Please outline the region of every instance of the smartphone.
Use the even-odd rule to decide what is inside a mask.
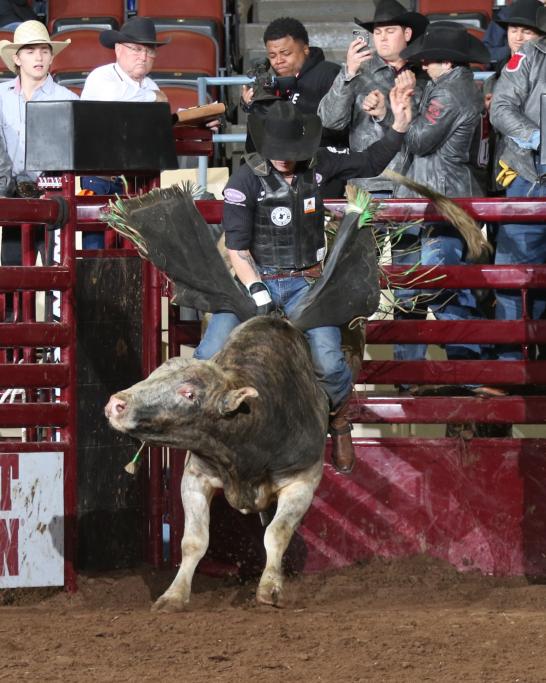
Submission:
[[[362,43],[362,47],[356,52],[360,53],[369,49],[374,49],[370,46],[372,42],[371,37],[371,33],[364,29],[355,29],[352,33],[352,40],[361,39]]]

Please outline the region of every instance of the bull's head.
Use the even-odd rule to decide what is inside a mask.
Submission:
[[[105,408],[105,414],[113,428],[146,442],[194,449],[196,440],[201,440],[209,427],[216,430],[218,419],[230,417],[242,410],[248,400],[258,397],[258,392],[254,387],[234,385],[234,378],[212,361],[202,361],[190,359],[172,358],[155,370],[147,379],[113,395]]]

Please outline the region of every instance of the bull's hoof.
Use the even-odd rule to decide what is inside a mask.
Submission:
[[[263,605],[272,606],[278,608],[283,608],[285,603],[284,602],[282,590],[280,586],[272,585],[274,586],[263,587],[259,587],[257,592],[256,599],[257,603]]]
[[[155,612],[172,613],[181,612],[185,610],[188,603],[179,597],[161,595],[151,607],[151,611]]]

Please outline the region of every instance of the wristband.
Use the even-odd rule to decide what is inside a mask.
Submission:
[[[263,306],[268,304],[272,302],[271,296],[267,287],[264,283],[260,281],[256,281],[247,286],[248,291],[254,300],[257,306]]]

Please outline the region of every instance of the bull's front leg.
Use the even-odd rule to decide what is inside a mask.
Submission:
[[[266,553],[266,566],[259,583],[256,599],[258,603],[279,607],[283,607],[283,585],[282,558],[298,525],[310,506],[315,490],[321,475],[307,479],[300,479],[283,487],[279,493],[276,513],[273,519],[265,531],[264,542]]]
[[[158,611],[171,612],[182,611],[189,602],[190,598],[192,580],[197,565],[204,555],[208,547],[209,539],[210,505],[215,488],[215,482],[200,470],[195,456],[191,455],[183,473],[181,485],[181,495],[185,519],[184,532],[181,544],[182,560],[179,570],[173,582],[164,594],[154,604],[151,610]]]

